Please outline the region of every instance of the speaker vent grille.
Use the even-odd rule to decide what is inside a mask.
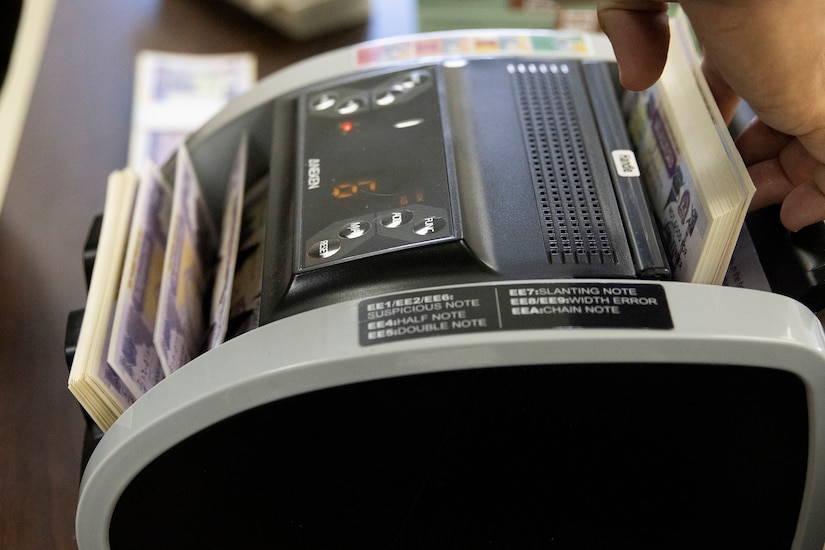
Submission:
[[[540,218],[543,224],[545,245],[550,263],[616,263],[615,255],[611,245],[598,194],[591,171],[574,103],[574,94],[584,92],[583,86],[576,92],[571,87],[571,71],[577,71],[579,67],[561,63],[508,64],[507,69],[514,85],[524,136],[530,159],[531,170]]]

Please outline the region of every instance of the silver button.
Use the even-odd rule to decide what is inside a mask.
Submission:
[[[375,102],[380,106],[387,106],[393,103],[396,98],[396,94],[389,90],[388,90],[376,96]]]
[[[356,239],[365,235],[371,229],[371,224],[366,221],[354,221],[344,226],[339,232],[339,236],[346,239]]]
[[[314,243],[308,248],[307,252],[308,256],[318,259],[324,259],[332,257],[341,250],[341,244],[339,240],[335,239],[325,239]]]
[[[349,115],[355,113],[360,110],[362,106],[362,102],[358,100],[354,99],[349,99],[344,102],[337,110],[339,114],[344,115]]]
[[[433,216],[432,217],[428,217],[421,220],[414,225],[413,230],[416,234],[423,236],[436,233],[446,227],[447,223],[443,217]]]
[[[333,94],[327,93],[322,93],[314,98],[311,103],[311,106],[314,111],[323,111],[327,110],[331,108],[335,105],[337,101],[337,97]]]
[[[412,212],[408,210],[400,210],[389,213],[381,218],[381,225],[388,228],[396,228],[411,222],[414,216]]]
[[[402,83],[402,87],[409,89],[424,84],[429,81],[430,77],[429,73],[425,71],[413,71]]]

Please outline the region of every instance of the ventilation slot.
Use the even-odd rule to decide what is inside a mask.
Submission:
[[[544,230],[544,240],[550,263],[615,263],[616,259],[608,235],[596,186],[593,180],[575,108],[570,72],[579,69],[563,63],[508,64],[516,94],[524,136],[530,158],[531,170],[538,207]]]

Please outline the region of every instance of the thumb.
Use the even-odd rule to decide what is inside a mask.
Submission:
[[[652,85],[660,76],[666,61],[670,35],[668,23],[667,2],[656,0],[614,0],[597,2],[599,21],[602,29],[611,41],[619,68],[620,81],[625,88],[632,90],[642,90]]]

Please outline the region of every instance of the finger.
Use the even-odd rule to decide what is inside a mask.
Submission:
[[[809,181],[795,187],[784,200],[780,213],[780,218],[784,226],[792,231],[796,231],[806,226],[825,220],[825,164],[818,162],[812,170],[812,175]],[[814,132],[799,138],[801,145],[810,157],[816,156],[821,161],[825,156],[825,148]],[[789,167],[796,159],[789,158],[787,162]]]
[[[781,203],[791,192],[795,187],[782,168],[778,158],[772,158],[747,167],[756,189],[756,191],[748,209],[752,211],[774,204]]]
[[[755,118],[736,139],[736,144],[745,164],[749,166],[778,156],[780,151],[794,138],[786,134],[776,131],[762,122],[759,118]]]
[[[780,151],[779,158],[779,162],[785,174],[794,186],[806,184],[813,181],[815,169],[819,166],[819,162],[813,158],[798,139],[793,139]]]
[[[814,173],[813,180],[819,191],[825,195],[825,164],[820,164],[815,168]]]
[[[816,126],[816,129],[812,131],[799,136],[799,139],[805,147],[811,154],[815,158],[821,163],[825,164],[825,112],[822,116],[816,119],[822,122]]]
[[[756,192],[750,206],[750,210],[755,210],[771,204],[782,202],[796,187],[811,185],[814,181],[814,173],[821,165],[813,158],[799,141],[792,138],[774,157],[748,166],[748,171],[756,188]],[[825,192],[825,181],[823,181],[823,192]]]
[[[598,3],[598,17],[603,30],[612,43],[618,65],[621,84],[626,88],[632,90],[642,90],[652,85],[660,76],[666,61],[670,34],[668,25],[667,2],[654,0],[627,0],[623,1],[604,1]]]
[[[815,172],[815,176],[812,181],[794,188],[785,199],[780,210],[780,220],[785,227],[792,231],[797,231],[809,225],[825,220],[825,179],[825,166],[820,165]]]

